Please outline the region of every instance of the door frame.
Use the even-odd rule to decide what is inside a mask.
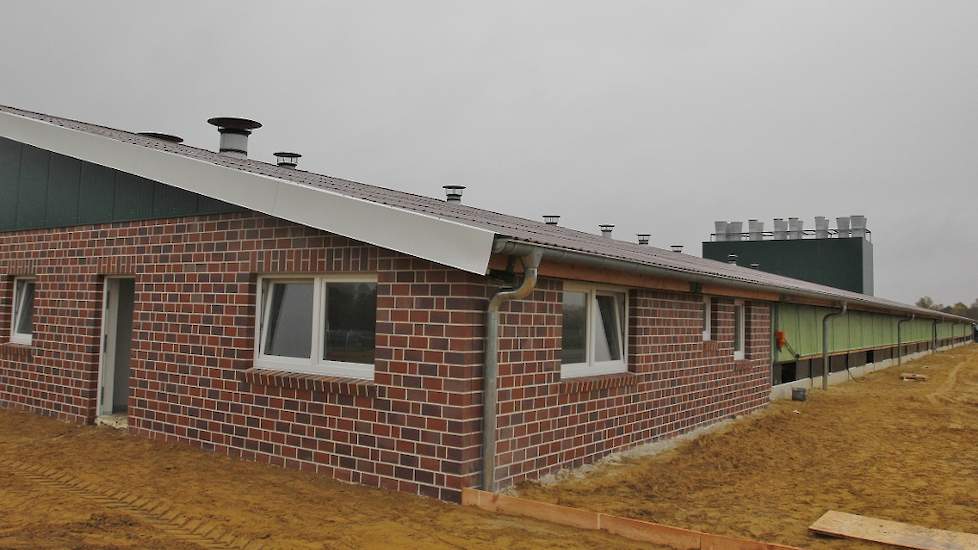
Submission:
[[[124,280],[134,280],[134,276],[106,276],[103,281],[102,302],[101,306],[102,318],[100,325],[99,342],[99,358],[98,379],[96,401],[96,417],[105,417],[112,416],[112,398],[114,390],[115,364],[115,339],[109,347],[109,337],[111,333],[117,336],[119,281]],[[105,399],[106,395],[110,398],[106,408]],[[116,299],[113,303],[112,299],[113,295]]]

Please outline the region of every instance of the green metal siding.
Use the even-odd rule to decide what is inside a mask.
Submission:
[[[711,241],[702,243],[702,254],[704,258],[726,262],[729,254],[737,254],[739,266],[748,267],[756,262],[760,270],[838,288],[873,295],[872,243],[862,238],[831,238],[826,239],[769,240],[759,241]]]
[[[62,227],[242,211],[237,206],[123,172],[5,139],[0,139],[0,231]]]
[[[833,317],[830,321],[829,343],[830,353],[895,346],[897,342],[897,322],[905,317],[858,311],[850,311],[846,315]],[[788,345],[802,357],[814,356],[822,354],[822,321],[825,315],[839,310],[822,307],[782,303],[777,305],[776,330],[784,332]],[[915,319],[902,324],[902,343],[929,342],[932,338],[934,321],[927,319]],[[960,337],[968,334],[968,325],[963,323],[939,322],[938,327],[938,338]],[[796,359],[785,346],[776,352],[776,362],[790,362]]]

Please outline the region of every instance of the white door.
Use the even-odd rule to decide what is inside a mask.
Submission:
[[[120,415],[126,413],[128,403],[130,370],[129,365],[132,340],[132,329],[134,306],[134,279],[107,278],[104,286],[102,336],[97,415],[101,416]]]

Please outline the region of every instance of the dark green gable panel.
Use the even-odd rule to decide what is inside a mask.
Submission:
[[[83,162],[81,169],[81,189],[78,204],[78,224],[93,224],[106,223],[113,220],[113,213],[115,190],[115,171],[103,166]]]
[[[17,210],[17,227],[34,228],[44,226],[46,221],[48,176],[51,152],[31,146],[25,146],[22,153]]]
[[[155,182],[130,174],[116,171],[115,177],[115,198],[113,214],[114,220],[122,221],[151,218],[153,214],[154,188]]]
[[[81,170],[81,161],[61,155],[52,155],[48,182],[47,213],[47,224],[57,226],[69,226],[77,224],[79,191]]]
[[[22,149],[21,144],[8,140],[0,139],[0,231],[13,229],[16,225],[16,209],[18,202],[20,160]]]
[[[96,224],[237,212],[246,210],[233,205],[134,175],[51,152],[0,137],[0,231]]]
[[[157,185],[155,189],[154,206],[154,217],[176,217],[192,215],[198,213],[198,195],[178,188],[166,185]]]

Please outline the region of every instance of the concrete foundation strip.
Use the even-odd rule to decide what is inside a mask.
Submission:
[[[547,503],[492,493],[465,487],[462,494],[462,504],[508,515],[519,516],[582,529],[600,530],[632,540],[666,546],[679,550],[801,550],[792,546],[749,540],[723,535],[716,535],[692,530]]]
[[[10,460],[0,460],[0,464],[9,468],[11,472],[42,485],[81,496],[105,508],[119,510],[131,514],[174,539],[210,550],[224,550],[228,549],[257,550],[264,547],[262,543],[256,540],[235,536],[216,523],[188,517],[172,509],[168,504],[115,489],[107,488],[78,479],[66,473],[36,465],[22,463]]]

